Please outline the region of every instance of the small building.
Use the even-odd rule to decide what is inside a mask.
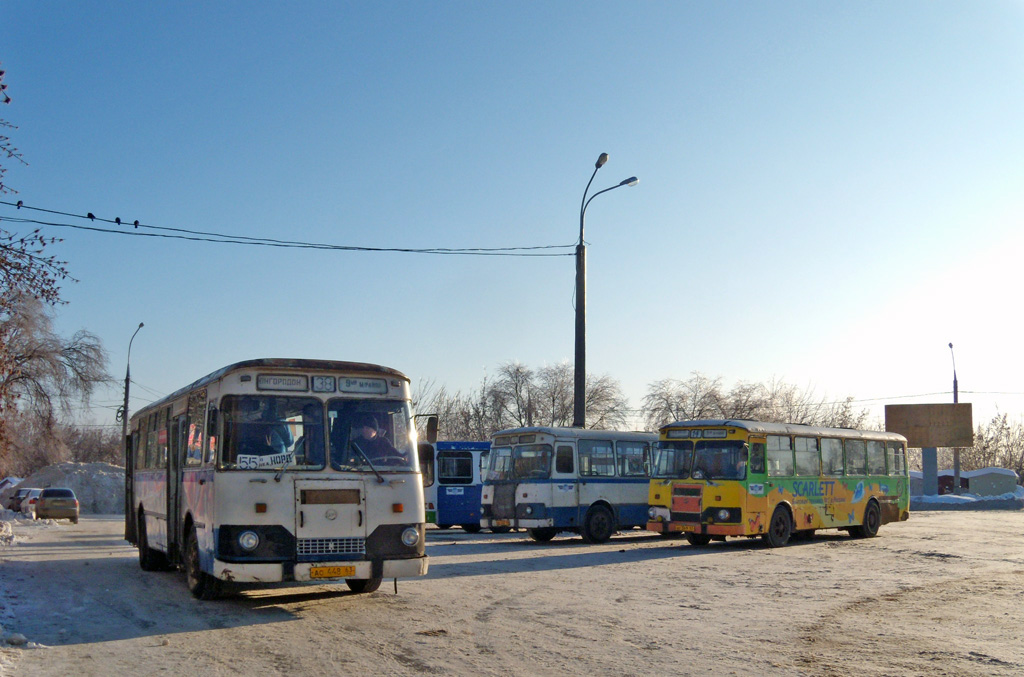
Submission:
[[[1019,477],[1015,471],[1004,468],[987,468],[973,471],[962,471],[960,478],[961,494],[968,493],[979,496],[998,496],[1014,492],[1019,482]],[[954,494],[954,470],[948,469],[938,471],[938,495]],[[923,476],[921,472],[911,470],[910,475],[911,482],[910,487],[912,496],[923,496]]]

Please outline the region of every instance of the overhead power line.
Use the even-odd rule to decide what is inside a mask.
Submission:
[[[0,217],[0,221],[55,227],[127,236],[158,238],[241,245],[336,251],[446,255],[540,257],[563,256],[575,256],[575,251],[556,252],[541,250],[574,249],[577,244],[486,248],[482,247],[458,248],[431,247],[425,248],[399,247],[375,247],[309,242],[224,234],[213,232],[151,225],[142,223],[137,220],[130,222],[118,218],[110,219],[100,218],[89,212],[84,215],[29,206],[20,201],[16,203],[0,201],[1,205],[84,220],[112,224],[118,228],[109,228],[93,225],[78,224],[17,217]],[[140,230],[160,232],[140,232]]]

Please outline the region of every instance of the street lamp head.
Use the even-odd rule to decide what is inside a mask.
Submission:
[[[138,328],[140,329],[144,327],[144,323],[140,322]]]
[[[953,349],[953,345],[951,342],[948,344],[950,349],[952,350]]]
[[[598,159],[595,164],[595,168],[598,169],[602,167],[609,159],[608,153],[601,153]]]
[[[638,178],[634,176],[622,181],[619,185],[622,186],[628,185],[629,186],[634,186],[638,184]]]

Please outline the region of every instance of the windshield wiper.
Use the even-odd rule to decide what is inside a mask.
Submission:
[[[280,482],[284,472],[292,464],[293,457],[290,453],[288,457],[285,461],[274,477],[275,482]]]
[[[349,441],[350,446],[357,451],[377,477],[380,483],[386,483],[387,481],[374,466],[367,455],[357,444],[354,439]]]

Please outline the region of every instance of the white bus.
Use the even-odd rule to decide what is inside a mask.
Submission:
[[[545,543],[562,531],[577,532],[589,543],[605,543],[617,530],[646,526],[650,451],[657,441],[657,434],[548,427],[526,427],[496,432],[492,440],[488,472],[483,485],[481,526],[488,528],[526,528],[534,540]]]
[[[409,378],[394,369],[368,364],[306,359],[255,359],[226,366],[132,415],[126,447],[126,538],[138,547],[140,566],[144,571],[183,567],[191,593],[202,600],[216,598],[229,583],[255,584],[288,581],[346,582],[354,592],[373,592],[384,578],[420,576],[427,572],[423,491],[416,453],[416,434],[410,402]]]

